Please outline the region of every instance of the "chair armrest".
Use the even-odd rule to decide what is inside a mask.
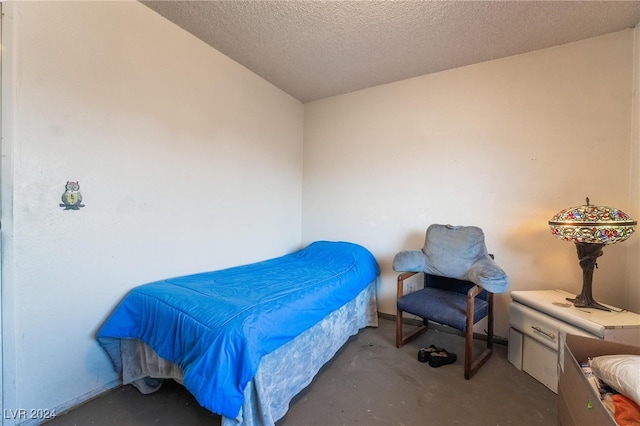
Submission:
[[[417,274],[419,272],[405,272],[398,275],[397,282],[397,298],[403,297],[404,293],[404,280],[405,280]]]
[[[467,293],[467,298],[470,299],[477,297],[484,289],[482,287],[478,285],[475,285],[469,289]]]

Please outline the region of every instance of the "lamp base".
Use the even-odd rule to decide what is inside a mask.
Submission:
[[[584,308],[593,308],[608,311],[612,310],[594,300],[592,296],[592,279],[594,270],[597,266],[596,259],[604,254],[602,250],[605,244],[577,242],[576,247],[580,265],[583,271],[583,285],[581,293],[573,299],[566,299],[573,302],[575,307]]]
[[[580,308],[589,308],[598,309],[611,312],[611,309],[599,303],[592,299],[590,300],[584,300],[577,297],[575,298],[566,298],[567,301],[573,302],[574,306]]]

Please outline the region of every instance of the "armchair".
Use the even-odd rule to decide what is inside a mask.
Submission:
[[[464,377],[469,380],[492,354],[493,344],[493,293],[504,293],[508,287],[508,279],[506,273],[496,264],[486,248],[483,230],[474,226],[457,226],[433,224],[427,228],[424,247],[420,250],[401,251],[394,257],[393,270],[400,273],[397,280],[396,346],[400,347],[427,331],[428,320],[463,331],[465,337]],[[473,325],[487,316],[487,347],[478,358],[473,358]],[[407,336],[403,338],[403,315],[404,311],[422,318],[424,323]],[[424,273],[424,288],[407,294],[404,293],[404,281],[418,273]]]

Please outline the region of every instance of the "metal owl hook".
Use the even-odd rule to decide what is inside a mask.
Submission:
[[[78,210],[82,207],[84,207],[84,204],[82,204],[82,196],[79,190],[79,182],[67,181],[65,188],[65,192],[61,195],[62,204],[60,204],[60,207],[64,207],[65,210]]]

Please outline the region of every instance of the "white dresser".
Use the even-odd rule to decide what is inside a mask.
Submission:
[[[640,346],[640,315],[610,306],[611,312],[588,308],[577,308],[565,298],[572,298],[576,296],[561,290],[542,290],[538,291],[511,291],[509,343],[509,361],[517,368],[525,371],[557,394],[558,376],[558,351],[561,334],[567,333]]]

